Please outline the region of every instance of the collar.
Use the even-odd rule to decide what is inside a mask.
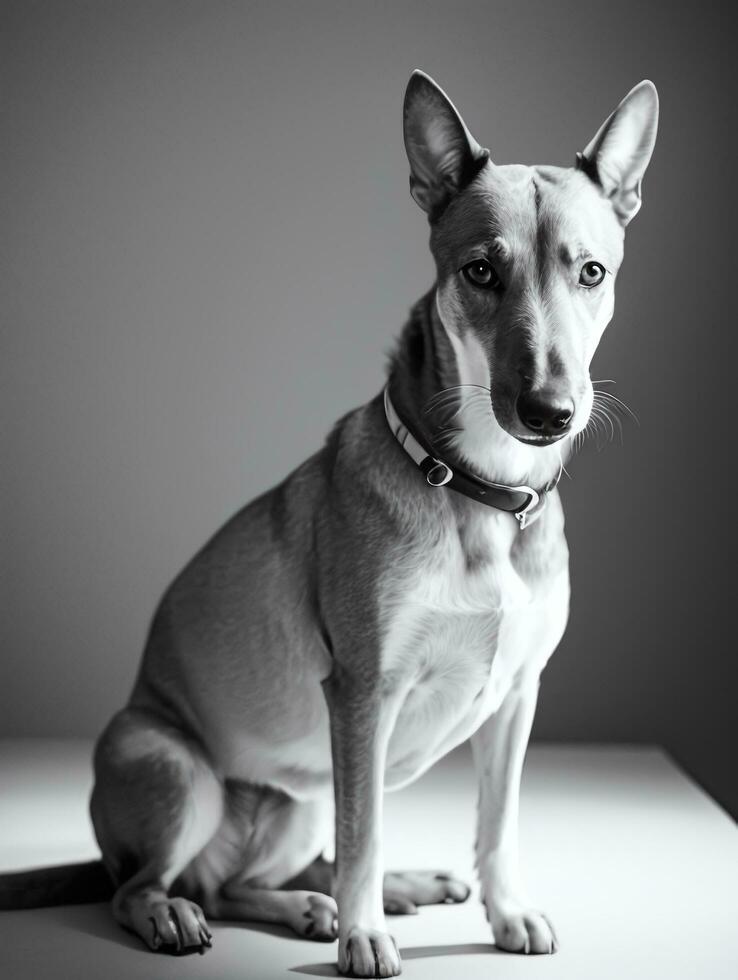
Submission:
[[[545,508],[547,500],[547,493],[555,488],[561,476],[562,467],[556,477],[539,491],[525,485],[511,486],[486,481],[470,473],[451,466],[436,455],[431,446],[424,445],[410,430],[398,414],[389,396],[389,385],[384,388],[384,410],[390,430],[400,445],[425,475],[427,483],[434,488],[446,486],[485,505],[513,514],[518,521],[521,530],[529,526],[538,518]]]

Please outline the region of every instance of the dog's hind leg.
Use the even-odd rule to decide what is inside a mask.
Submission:
[[[231,863],[225,855],[240,854],[240,870],[224,882],[216,894],[211,892],[206,902],[206,911],[214,918],[277,923],[289,926],[300,936],[320,941],[333,941],[337,935],[337,908],[335,900],[321,887],[288,888],[284,883],[323,849],[332,831],[332,799],[328,796],[298,801],[279,790],[229,779],[226,783],[226,811],[219,833],[197,859],[193,866],[214,869]]]
[[[389,914],[416,914],[419,906],[434,904],[454,904],[466,901],[470,894],[470,887],[447,871],[432,870],[428,871],[389,871],[384,874],[383,885],[383,899],[384,911]],[[283,887],[293,889],[308,889],[330,893],[332,885],[333,864],[321,856]]]
[[[318,941],[334,941],[338,936],[337,909],[335,900],[326,894],[310,890],[293,890],[253,888],[247,884],[233,883],[223,888],[220,897],[214,901],[218,918],[276,923],[287,925],[300,936]]]
[[[94,828],[108,869],[118,887],[113,900],[113,914],[120,924],[139,935],[150,949],[169,953],[203,952],[211,943],[211,935],[200,906],[186,898],[168,896],[173,882],[212,837],[220,823],[223,807],[223,789],[200,749],[180,731],[146,709],[127,708],[116,715],[101,736],[95,751],[95,784],[90,805]]]

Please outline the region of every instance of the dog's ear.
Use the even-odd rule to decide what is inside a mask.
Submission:
[[[411,171],[410,186],[412,196],[432,221],[438,217],[453,196],[472,180],[489,159],[489,152],[481,147],[471,135],[457,110],[439,86],[422,71],[416,70],[412,74],[407,87],[404,103],[404,140]]]
[[[585,149],[577,155],[577,166],[590,176],[610,199],[620,221],[625,226],[635,215],[641,207],[641,182],[651,157],[656,138],[658,119],[658,94],[652,82],[644,80],[633,88],[603,124]]]

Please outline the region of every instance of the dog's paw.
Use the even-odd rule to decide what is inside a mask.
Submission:
[[[496,946],[504,951],[526,954],[554,954],[558,949],[558,942],[554,929],[545,915],[537,910],[506,902],[504,906],[488,906],[488,917],[491,924]]]
[[[469,886],[452,876],[449,872],[437,871],[408,871],[406,872],[387,872],[384,877],[383,896],[385,912],[391,914],[417,914],[417,906],[432,904],[465,902],[471,892]]]
[[[195,903],[182,898],[173,898],[151,904],[146,913],[148,928],[144,927],[138,930],[149,946],[154,951],[176,955],[183,955],[196,952],[202,954],[212,946],[212,937],[201,909]]]
[[[315,941],[330,942],[334,941],[338,934],[337,913],[337,906],[335,900],[328,895],[316,892],[300,891],[290,893],[291,906],[289,910],[289,923],[297,934]]]
[[[401,974],[401,961],[399,951],[393,937],[387,933],[378,930],[361,928],[356,926],[350,929],[345,939],[341,939],[339,943],[338,970],[341,975],[349,977],[382,978],[397,976]]]

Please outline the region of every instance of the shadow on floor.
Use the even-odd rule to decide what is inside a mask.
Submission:
[[[42,908],[31,910],[39,927],[43,928],[44,921],[70,931],[82,933],[111,942],[124,948],[141,952],[148,952],[139,939],[124,930],[113,918],[109,902],[91,904]]]
[[[83,905],[51,907],[33,910],[36,925],[43,931],[43,922],[68,932],[83,934],[112,943],[119,947],[149,958],[151,954],[138,938],[127,932],[112,918],[109,902]],[[484,943],[433,945],[401,947],[401,956],[405,961],[464,955],[486,955],[499,953],[495,945]],[[236,923],[225,920],[216,924],[217,928],[242,930],[258,932],[288,940],[303,941],[285,926],[260,923]],[[310,976],[334,978],[339,976],[334,960],[330,962],[305,964],[288,968],[289,972]],[[327,944],[332,950],[336,956],[337,945]]]
[[[499,950],[493,944],[474,943],[420,946],[399,948],[402,959],[408,961],[414,959],[433,958],[446,956],[498,954]],[[304,975],[334,978],[339,976],[335,963],[320,963],[318,964],[308,964],[289,968],[290,972],[299,973]]]
[[[36,909],[32,913],[38,918],[42,917],[48,922],[72,931],[83,933],[150,956],[150,952],[137,936],[127,931],[113,919],[109,902],[71,906],[60,906]],[[304,942],[303,938],[286,926],[256,922],[246,922],[225,919],[211,921],[216,933],[222,929],[235,929],[263,933],[286,941]]]

